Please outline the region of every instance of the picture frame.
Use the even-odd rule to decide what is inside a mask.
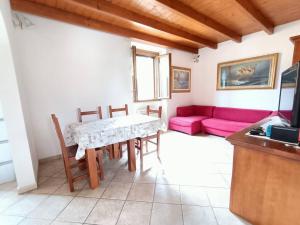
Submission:
[[[270,54],[256,57],[248,58],[232,61],[227,62],[219,63],[217,69],[217,90],[234,90],[257,89],[274,89],[275,83],[276,74],[278,58],[279,54],[275,52],[274,54]]]
[[[191,69],[182,67],[172,66],[172,93],[180,93],[191,92]]]

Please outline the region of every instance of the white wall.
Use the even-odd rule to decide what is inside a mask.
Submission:
[[[60,150],[50,117],[50,113],[56,113],[61,122],[62,128],[66,124],[77,120],[76,108],[80,107],[84,110],[93,110],[99,105],[103,106],[104,116],[107,116],[107,108],[110,103],[116,106],[132,102],[131,77],[131,51],[129,39],[52,20],[25,14],[25,16],[33,22],[34,26],[21,30],[16,30],[14,42],[17,50],[15,53],[16,58],[18,75],[21,81],[27,100],[27,108],[29,112],[34,139],[34,143],[38,153],[38,158],[44,158],[60,154]]]
[[[11,12],[9,2],[8,0],[0,1],[0,80],[0,100],[2,105],[3,115],[6,123],[8,140],[10,144],[11,151],[17,182],[19,192],[27,191],[36,187],[36,176],[34,168],[35,159],[31,156],[34,156],[34,152],[30,149],[27,136],[21,102],[12,54],[11,42],[13,31],[10,12]]]
[[[193,57],[194,55],[190,53],[177,50],[173,50],[171,51],[172,55],[172,66],[191,68],[191,81],[194,82],[194,78],[198,75],[196,70],[195,67],[197,64],[193,62]],[[198,88],[196,87],[192,87],[192,89],[190,93],[172,93],[172,97],[173,98],[168,101],[168,117],[176,115],[176,110],[177,106],[188,105],[192,104],[193,102],[193,93],[195,93],[195,88]]]
[[[200,61],[195,67],[192,85],[193,91],[193,100],[194,104],[201,104],[244,108],[263,109],[276,110],[278,106],[280,74],[292,64],[293,46],[292,42],[288,38],[292,36],[299,35],[300,25],[300,21],[296,21],[291,23],[279,26],[275,28],[274,34],[270,35],[263,32],[254,33],[243,37],[243,41],[239,43],[228,41],[220,44],[216,50],[205,48],[199,51],[200,57]],[[271,90],[252,90],[216,91],[217,63],[263,55],[272,53],[280,53],[277,72],[275,89]]]

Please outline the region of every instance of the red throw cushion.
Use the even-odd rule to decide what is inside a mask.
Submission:
[[[235,108],[215,107],[214,110],[213,114],[213,118],[222,119],[226,120],[243,122],[250,123],[254,123],[259,121],[265,118],[270,115],[272,111],[263,110],[243,109]]]
[[[184,106],[180,107],[177,107],[177,115],[178,117],[182,117],[193,116],[194,114],[194,106]]]
[[[196,104],[194,111],[195,109],[195,115],[199,115],[203,116],[212,117],[213,113],[214,106],[197,106]]]
[[[239,122],[235,121],[224,120],[222,119],[211,118],[202,121],[202,125],[205,127],[212,128],[224,131],[228,131],[233,132],[239,131],[243,129],[252,125],[252,123]]]
[[[209,117],[201,116],[191,116],[187,117],[172,117],[169,121],[170,123],[182,126],[191,126],[195,123],[201,123],[201,121],[206,119]]]

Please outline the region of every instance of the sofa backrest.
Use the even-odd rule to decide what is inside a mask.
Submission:
[[[176,112],[178,117],[184,117],[193,116],[195,112],[194,113],[194,108],[196,107],[192,106],[180,106],[182,107],[177,107]]]
[[[258,122],[259,121],[270,115],[271,115],[272,111],[263,110],[245,109],[234,108],[220,107],[215,107],[213,113],[213,117],[215,118],[227,120],[243,122],[252,123]]]
[[[283,117],[288,120],[291,120],[292,116],[292,111],[290,110],[280,110],[280,112],[276,111],[275,110],[272,114],[272,116],[278,116]]]
[[[212,106],[203,106],[195,105],[194,107],[194,111],[195,115],[198,115],[212,117],[213,115],[213,109],[216,107]]]

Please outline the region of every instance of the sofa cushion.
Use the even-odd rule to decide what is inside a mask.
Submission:
[[[199,106],[195,105],[194,107],[194,111],[195,115],[199,115],[204,116],[211,117],[213,116],[213,112],[214,106]]]
[[[169,122],[173,124],[179,125],[182,126],[191,126],[196,123],[201,123],[201,121],[208,118],[209,117],[203,116],[190,116],[188,117],[172,117]]]
[[[213,111],[213,118],[221,119],[226,120],[242,122],[249,123],[254,123],[259,121],[265,118],[270,115],[273,111],[261,110],[245,109],[233,108],[219,107],[215,107]]]
[[[183,106],[181,107],[177,107],[177,115],[178,117],[182,117],[193,116],[195,112],[194,113],[194,108],[196,107],[192,106]]]
[[[239,131],[247,127],[252,125],[252,123],[249,123],[234,121],[225,120],[221,119],[211,118],[209,119],[203,120],[202,123],[203,127],[212,128],[224,131],[234,132]]]

